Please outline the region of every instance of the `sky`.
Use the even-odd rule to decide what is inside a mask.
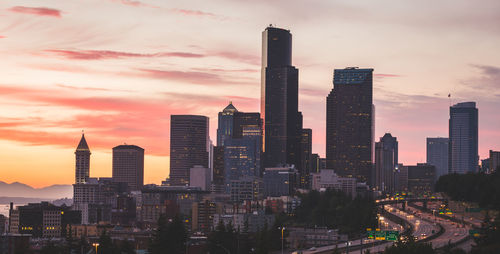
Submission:
[[[449,104],[476,100],[479,111],[479,154],[482,159],[487,158],[489,149],[500,151],[500,2],[496,0],[472,1],[464,0],[380,1],[320,0],[297,1],[285,0],[188,0],[182,1],[146,0],[42,0],[6,0],[0,2],[0,180],[7,182],[19,181],[36,187],[74,183],[74,153],[83,129],[91,151],[91,177],[111,177],[112,147],[125,143],[139,145],[145,149],[145,183],[161,183],[169,174],[169,127],[171,114],[196,114],[210,116],[210,137],[216,141],[217,115],[231,100],[240,112],[258,112],[260,99],[261,33],[270,24],[290,30],[293,35],[293,65],[299,69],[299,108],[304,114],[304,128],[313,128],[313,152],[325,155],[325,119],[326,97],[332,88],[333,69],[351,66],[374,68],[375,140],[388,131],[399,140],[399,161],[407,165],[426,161],[425,137],[448,136]]]

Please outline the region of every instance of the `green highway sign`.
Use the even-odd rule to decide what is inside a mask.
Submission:
[[[369,239],[382,240],[393,241],[397,241],[399,238],[399,232],[397,231],[383,231],[379,229],[373,230],[370,228],[369,227],[366,231],[368,240]]]
[[[390,241],[397,241],[399,237],[399,232],[397,231],[386,231],[385,240]]]

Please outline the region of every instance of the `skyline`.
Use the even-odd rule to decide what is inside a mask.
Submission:
[[[4,59],[0,64],[4,72],[0,80],[0,150],[0,180],[8,182],[20,181],[37,187],[74,182],[74,152],[83,128],[91,151],[90,176],[111,176],[111,148],[122,143],[138,145],[145,149],[145,183],[158,183],[168,177],[169,119],[171,114],[190,114],[207,115],[210,119],[210,138],[215,144],[218,113],[231,101],[242,112],[260,112],[260,67],[261,33],[267,25],[263,20],[280,21],[277,26],[292,30],[294,52],[291,63],[299,70],[299,109],[304,114],[304,128],[313,128],[313,151],[324,157],[326,97],[332,86],[333,69],[354,66],[374,69],[375,140],[389,132],[399,140],[400,161],[406,165],[425,162],[426,137],[448,137],[449,102],[447,96],[451,92],[453,104],[465,101],[476,101],[479,112],[479,158],[486,158],[489,150],[500,150],[500,120],[495,109],[499,109],[500,61],[498,15],[500,4],[493,1],[477,6],[467,2],[449,1],[426,7],[424,3],[393,3],[389,9],[385,5],[367,7],[345,2],[313,1],[310,6],[257,2],[255,6],[267,6],[262,13],[256,14],[244,9],[250,4],[240,1],[216,1],[224,4],[209,5],[198,0],[176,6],[167,6],[159,1],[93,1],[73,3],[46,1],[42,9],[34,0],[0,4],[0,16],[7,21],[0,28],[0,51]],[[432,9],[450,7],[444,15],[436,17]],[[112,7],[117,19],[109,20],[106,14]],[[271,15],[281,6],[288,14]],[[139,18],[135,21],[122,19],[132,14]],[[231,8],[239,9],[239,17],[233,16]],[[374,13],[367,12],[368,7],[374,7]],[[475,12],[470,5],[482,10]],[[332,10],[332,16],[323,9]]]

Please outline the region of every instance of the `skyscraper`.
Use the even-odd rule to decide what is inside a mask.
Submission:
[[[470,172],[478,172],[478,163],[479,159],[478,152],[478,110],[475,102],[464,102],[453,105],[450,109],[449,130],[449,173],[457,173],[462,174]]]
[[[310,176],[312,165],[312,129],[302,129],[301,135],[300,146],[300,165],[298,165],[299,182],[299,186],[302,188],[308,189],[311,187]]]
[[[189,171],[193,166],[198,165],[208,167],[209,132],[209,118],[204,116],[192,115],[171,115],[170,144],[170,185],[189,185]]]
[[[218,113],[218,119],[217,140],[217,146],[224,146],[224,143],[225,139],[232,137],[233,129],[233,114],[239,111],[232,105],[231,101],[228,106],[225,107],[222,111]]]
[[[397,138],[392,136],[390,133],[386,133],[383,137],[380,138],[380,141],[375,144],[375,186],[377,190],[388,193],[393,193],[395,190],[395,175],[396,167],[398,164],[398,143]]]
[[[434,165],[436,168],[436,177],[439,178],[440,176],[448,174],[448,164],[449,142],[449,138],[435,137],[437,138],[427,138],[427,161],[426,159],[427,164]]]
[[[261,173],[262,134],[262,121],[259,113],[252,113],[234,112],[233,133],[232,137],[225,140],[224,153],[224,159],[225,181],[227,187],[229,187],[232,180],[236,180],[243,177],[260,177]]]
[[[127,183],[129,189],[134,191],[142,188],[144,181],[144,149],[138,146],[132,145],[120,145],[113,148],[112,172],[112,176],[113,182],[120,182]]]
[[[495,172],[499,170],[500,170],[500,151],[497,151],[489,150],[489,172]]]
[[[86,141],[84,134],[83,133],[80,141],[75,152],[76,159],[75,172],[75,184],[82,184],[87,182],[89,178],[90,164],[90,157],[91,153],[89,149],[89,147]]]
[[[274,167],[278,165],[291,164],[297,165],[298,161],[301,124],[300,116],[298,110],[298,70],[292,64],[292,34],[287,30],[270,26],[262,32],[262,68],[261,91],[261,114],[264,121],[264,167]]]
[[[351,67],[343,69],[334,69],[333,88],[327,98],[326,153],[327,168],[334,169],[337,174],[342,177],[356,177],[359,181],[373,184],[371,175],[372,165],[374,122],[372,93],[373,81],[373,69],[359,69],[355,67]]]

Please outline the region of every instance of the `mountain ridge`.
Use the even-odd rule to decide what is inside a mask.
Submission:
[[[7,197],[20,197],[29,198],[50,199],[52,200],[57,199],[68,198],[72,198],[73,194],[73,190],[72,185],[56,184],[45,187],[39,188],[35,188],[26,184],[19,182],[13,182],[9,184],[3,181],[0,181],[0,196]]]

